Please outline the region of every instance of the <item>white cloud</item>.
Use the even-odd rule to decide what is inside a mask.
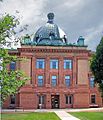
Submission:
[[[13,15],[14,15],[18,18],[19,18],[20,23],[19,27],[18,25],[16,31],[20,31],[21,27],[22,27],[27,24],[30,26],[28,28],[27,31],[25,29],[22,33],[16,34],[20,36],[25,34],[28,33],[33,33],[35,32],[37,28],[36,26],[42,22],[41,17],[43,17],[43,13],[42,12],[45,7],[46,3],[47,0],[5,0],[2,2],[0,2],[0,14],[10,13],[8,14]],[[20,46],[21,45],[17,45],[16,47]],[[14,46],[12,43],[12,47]]]
[[[103,36],[103,25],[99,25],[101,26],[94,27],[86,30],[85,32],[87,35],[85,37],[85,42],[89,47],[88,48],[95,51],[97,46],[98,45],[100,41],[102,36]]]
[[[46,14],[49,12],[54,12],[55,14],[55,21],[60,27],[62,29],[67,33],[68,38],[69,42],[73,42],[72,43],[76,42],[76,41],[80,35],[82,35],[86,38],[85,42],[90,46],[88,47],[92,49],[96,48],[96,47],[100,40],[102,35],[103,23],[103,17],[102,13],[103,9],[103,0],[50,0],[52,1],[48,0],[4,0],[4,2],[2,4],[0,1],[0,14],[4,13],[6,12],[14,15],[16,14],[16,10],[20,12],[16,15],[20,17],[20,24],[18,28],[19,31],[20,27],[26,25],[24,24],[28,24],[29,26],[27,31],[22,31],[24,32],[20,34],[22,35],[28,33],[30,34],[35,33],[38,28],[42,25],[45,24],[47,17],[46,19]]]
[[[91,41],[98,35],[102,36],[103,29],[103,25],[100,25],[100,26],[93,28],[88,29],[87,28],[86,33],[88,33],[86,37],[85,35],[86,41],[87,43]]]
[[[75,8],[80,7],[80,6],[83,2],[83,0],[69,0],[65,2],[63,3],[65,4],[61,4],[65,7],[72,8]]]
[[[0,4],[0,13],[4,13],[6,12],[13,15],[18,15],[16,16],[20,18],[20,23],[19,27],[24,25],[26,24],[31,25],[32,23],[35,27],[40,21],[40,17],[42,17],[42,12],[45,7],[46,4],[45,4],[47,0],[4,0],[4,2]],[[16,14],[16,12],[17,11],[20,13]]]

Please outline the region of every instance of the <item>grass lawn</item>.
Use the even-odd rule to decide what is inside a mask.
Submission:
[[[72,112],[74,113],[69,113],[72,115],[80,119],[81,120],[103,120],[103,112]]]
[[[55,113],[47,113],[41,112],[43,113],[20,113],[6,114],[2,114],[1,118],[3,119],[1,120],[60,120],[56,115]]]

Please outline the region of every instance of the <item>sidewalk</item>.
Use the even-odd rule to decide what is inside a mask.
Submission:
[[[64,111],[54,111],[61,120],[81,120],[77,118]]]
[[[4,109],[0,110],[2,112],[51,112],[58,111],[56,112],[60,111],[71,112],[91,112],[89,111],[94,112],[94,111],[99,112],[103,112],[103,107],[101,108],[93,108],[79,109],[72,109],[74,108],[66,109],[26,109],[28,110],[24,109]]]

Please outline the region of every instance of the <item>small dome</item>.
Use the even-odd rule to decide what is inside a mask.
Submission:
[[[62,29],[61,29],[55,24],[54,24],[53,20],[54,22],[54,13],[50,13],[47,15],[48,19],[48,20],[46,24],[38,29],[38,30],[35,34],[33,41],[37,43],[39,45],[40,44],[42,44],[45,45],[43,44],[52,45],[50,44],[55,45],[59,45],[66,44],[66,37],[65,39],[66,34],[64,33]]]

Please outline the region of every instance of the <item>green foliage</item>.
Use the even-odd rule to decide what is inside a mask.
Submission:
[[[98,84],[99,89],[101,94],[102,100],[102,105],[103,103],[103,36],[98,46],[97,47],[95,55],[94,54],[91,61],[91,65],[90,66],[93,74],[95,78],[95,83]]]
[[[1,86],[0,84],[1,88],[1,101],[3,102],[9,95],[14,94],[15,94],[22,85],[24,85],[26,80],[28,80],[28,79],[22,71],[16,69],[15,71],[11,70],[10,71],[7,67],[7,65],[9,65],[11,61],[19,62],[20,60],[15,56],[11,56],[9,55],[7,50],[3,49],[0,49],[0,58],[4,59],[3,60],[3,61],[0,65],[4,69],[0,70],[0,74]]]
[[[17,20],[14,16],[10,16],[9,14],[6,15],[1,17],[0,20],[0,44],[4,44],[5,45],[7,41],[6,42],[6,38],[9,38],[13,35],[11,34],[15,34],[14,28],[19,24],[18,18]]]
[[[91,66],[90,66],[93,73],[95,77],[95,82],[98,83],[102,83],[103,77],[103,36],[102,38],[99,45],[97,47],[96,52],[91,61]]]
[[[99,83],[99,89],[101,93],[101,97],[103,98],[103,83]]]
[[[13,71],[14,70],[9,70],[7,66],[12,62],[10,61],[14,61],[17,62],[21,60],[19,59],[15,56],[12,56],[8,54],[8,50],[1,48],[0,49],[0,59],[2,59],[2,62],[0,62],[0,66],[3,68],[0,70],[0,80],[1,92],[0,90],[1,94],[1,102],[3,102],[9,95],[14,94],[16,93],[21,86],[25,84],[25,82],[28,78],[26,77],[22,71],[18,70],[17,69]],[[17,19],[16,20],[14,16],[10,16],[9,14],[6,15],[1,17],[0,20],[0,44],[5,44],[7,42],[6,38],[10,38],[12,33],[16,32],[14,30],[14,29],[18,24],[19,23]]]

